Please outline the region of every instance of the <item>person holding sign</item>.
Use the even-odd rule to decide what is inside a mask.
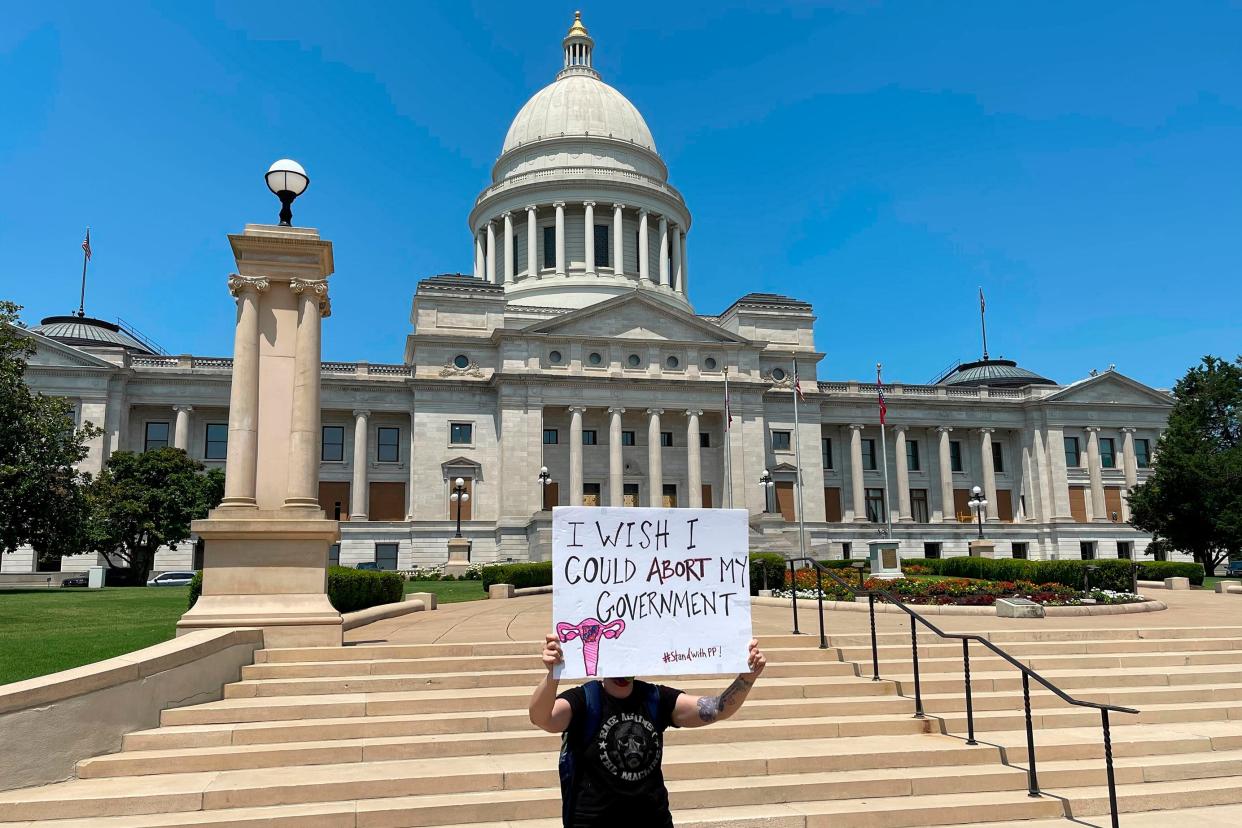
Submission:
[[[747,657],[748,672],[742,673],[718,696],[692,696],[668,686],[650,684],[630,677],[597,679],[557,694],[560,670],[565,666],[561,640],[580,638],[589,643],[607,634],[585,623],[547,635],[542,657],[547,672],[535,689],[528,708],[531,723],[550,733],[563,733],[560,763],[564,828],[673,828],[667,789],[662,776],[663,731],[670,727],[700,727],[729,718],[740,709],[767,661],[756,640],[750,640]]]

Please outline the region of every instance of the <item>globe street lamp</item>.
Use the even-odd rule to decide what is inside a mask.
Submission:
[[[552,483],[550,472],[546,466],[542,466],[539,472],[538,479],[538,483],[540,487],[540,504],[541,510],[546,509],[546,487]]]
[[[770,504],[771,491],[775,484],[768,469],[764,469],[758,484],[764,487],[765,495],[765,507],[764,512],[769,514],[772,510]]]
[[[983,539],[983,519],[982,515],[988,504],[987,499],[983,497],[982,491],[979,486],[974,486],[971,491],[972,496],[967,505],[975,511],[977,517],[979,534],[979,538]]]
[[[463,478],[459,477],[454,481],[453,491],[449,499],[456,504],[456,529],[455,538],[461,538],[461,509],[463,503],[469,502],[470,497],[469,493],[465,491],[465,484]]]
[[[290,204],[305,191],[309,184],[309,178],[301,165],[290,159],[280,159],[272,164],[265,176],[267,186],[280,200],[282,207],[279,217],[281,226],[291,226],[292,213]]]

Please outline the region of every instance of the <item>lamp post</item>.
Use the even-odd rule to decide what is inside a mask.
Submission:
[[[977,485],[972,488],[971,493],[972,497],[968,502],[968,506],[974,510],[977,518],[979,538],[983,540],[983,520],[982,515],[988,504],[987,499],[983,497],[982,489]]]
[[[279,217],[281,226],[291,226],[292,215],[291,205],[294,200],[305,191],[309,184],[309,178],[301,165],[290,159],[280,159],[272,164],[265,176],[267,186],[280,200],[282,207]]]
[[[550,472],[546,466],[542,466],[539,472],[538,478],[538,482],[540,489],[540,498],[539,502],[541,511],[546,509],[546,487],[552,483]]]
[[[469,501],[470,495],[465,490],[465,484],[463,478],[459,477],[455,479],[452,493],[449,499],[456,504],[456,527],[455,538],[461,538],[461,512],[462,504]]]
[[[764,512],[769,513],[772,511],[770,505],[771,491],[775,484],[768,469],[764,469],[758,484],[764,487],[765,495],[765,505]]]
[[[851,563],[851,567],[857,571],[859,582],[859,588],[865,588],[865,578],[863,572],[864,568],[868,565],[866,561],[859,560]]]

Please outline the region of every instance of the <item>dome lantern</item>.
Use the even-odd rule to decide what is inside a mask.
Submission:
[[[564,69],[557,75],[558,79],[571,74],[581,74],[588,75],[598,78],[598,73],[593,69],[592,58],[594,42],[581,20],[581,11],[575,11],[574,21],[563,40],[564,54]]]

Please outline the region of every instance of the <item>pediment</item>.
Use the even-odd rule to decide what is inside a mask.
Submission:
[[[1172,399],[1166,394],[1114,371],[1109,371],[1077,382],[1048,397],[1046,401],[1052,403],[1096,404],[1172,405]]]
[[[632,294],[608,300],[553,319],[542,321],[524,329],[525,332],[570,337],[656,341],[727,343],[744,343],[748,341],[716,325],[703,320],[691,314],[636,292]]]
[[[27,336],[35,342],[36,349],[28,361],[28,365],[36,367],[59,368],[103,368],[114,370],[118,367],[107,361],[88,353],[28,330],[18,329],[22,334]]]

